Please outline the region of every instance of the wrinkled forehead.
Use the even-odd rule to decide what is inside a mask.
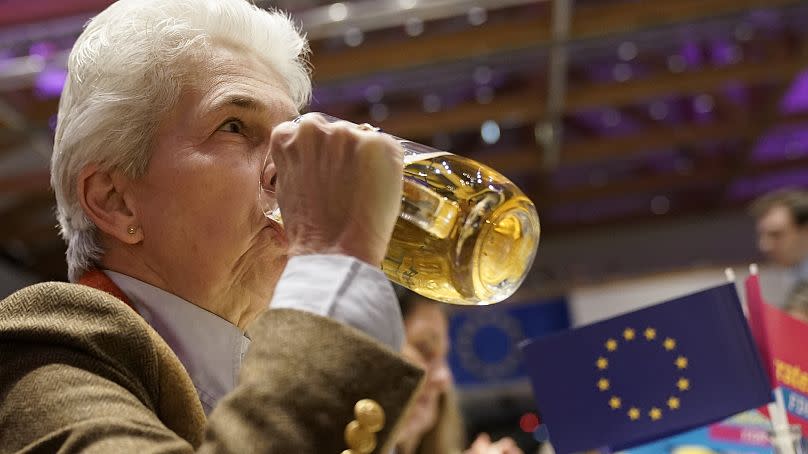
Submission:
[[[188,72],[191,76],[182,87],[181,110],[194,110],[197,117],[232,107],[237,107],[267,116],[276,117],[286,120],[297,116],[297,110],[282,77],[265,61],[253,53],[245,49],[225,44],[213,46],[199,58],[189,63]]]
[[[196,88],[204,89],[221,82],[235,79],[240,80],[248,80],[258,84],[264,84],[284,93],[288,96],[290,91],[279,72],[268,61],[253,51],[238,45],[219,40],[205,46],[204,52],[194,56],[191,63],[193,74],[197,77]]]

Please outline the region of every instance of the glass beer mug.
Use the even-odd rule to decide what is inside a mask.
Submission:
[[[469,159],[393,136],[404,150],[404,172],[401,211],[381,267],[389,279],[428,298],[448,303],[465,305],[497,303],[512,295],[522,283],[534,260],[540,234],[539,220],[533,203],[511,182],[493,169]],[[269,204],[262,183],[259,197],[265,215],[281,224],[282,220],[277,204]],[[330,122],[345,121],[323,114],[318,114]],[[268,154],[264,167],[270,162]],[[366,129],[379,130],[368,125]]]

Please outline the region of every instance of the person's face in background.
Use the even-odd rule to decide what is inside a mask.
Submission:
[[[803,310],[791,309],[787,311],[791,316],[806,323],[808,323],[808,314],[805,313]]]
[[[447,359],[449,349],[448,326],[447,319],[437,304],[430,302],[418,302],[404,320],[406,339],[402,350],[403,356],[426,371],[426,381],[408,415],[401,433],[403,439],[421,437],[437,423],[441,396],[448,390],[452,383],[452,378]]]
[[[800,263],[805,257],[808,247],[808,227],[799,227],[795,222],[791,213],[786,206],[775,206],[757,220],[758,248],[771,261],[781,266],[791,267]]]

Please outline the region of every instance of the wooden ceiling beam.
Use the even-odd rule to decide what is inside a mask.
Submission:
[[[784,59],[761,63],[744,63],[721,67],[713,67],[681,74],[660,74],[643,79],[620,83],[589,84],[569,88],[564,112],[568,113],[600,107],[617,106],[641,102],[648,99],[673,94],[696,94],[712,92],[731,81],[753,84],[768,82],[782,82],[807,65],[806,59]],[[431,113],[416,111],[395,113],[388,119],[378,124],[385,130],[396,135],[413,139],[429,137],[439,132],[474,129],[487,120],[506,120],[512,123],[529,123],[541,120],[545,116],[544,93],[538,90],[532,90],[497,97],[491,103],[483,105],[470,101],[448,110]]]
[[[726,141],[735,139],[750,141],[759,136],[763,125],[750,118],[743,122],[727,121],[704,124],[697,124],[655,127],[636,134],[620,137],[583,140],[568,144],[562,149],[561,158],[562,165],[572,165],[631,157],[639,153],[698,144],[713,141]],[[473,153],[471,157],[492,167],[505,174],[522,174],[535,168],[540,162],[541,150],[537,147],[525,147],[511,150]],[[808,112],[784,116],[779,116],[770,126],[788,126],[808,123]]]
[[[451,61],[455,61],[526,48],[549,45],[551,41],[549,17],[540,17],[504,23],[493,22],[443,35],[426,35],[392,43],[377,44],[367,43],[359,47],[341,50],[337,52],[327,52],[314,41],[311,61],[316,82],[320,83],[378,72],[400,70]],[[678,0],[674,2],[634,2],[629,7],[621,3],[575,8],[570,33],[570,40],[594,39],[683,22],[694,22],[713,17],[738,13],[752,9],[785,7],[798,4],[799,0]]]
[[[729,198],[731,189],[733,182],[739,178],[747,168],[755,164],[751,161],[758,143],[757,139],[779,123],[781,118],[780,114],[782,102],[795,81],[799,74],[795,73],[788,79],[773,87],[768,100],[764,105],[749,113],[753,124],[749,128],[749,142],[746,147],[739,155],[737,159],[731,165],[731,175],[726,179],[725,198]],[[807,54],[802,48],[800,54],[804,56]]]
[[[669,212],[663,215],[654,215],[647,209],[629,213],[606,216],[601,218],[554,222],[544,219],[542,223],[542,233],[553,234],[564,234],[589,232],[605,227],[636,227],[640,225],[652,225],[656,223],[667,223],[674,219],[686,217],[697,218],[701,216],[714,216],[740,211],[747,204],[748,200],[736,200],[725,203],[718,207],[707,197],[700,198],[689,198],[685,201],[674,199]],[[720,199],[720,193],[714,197]]]
[[[688,174],[675,173],[650,175],[639,178],[626,179],[602,186],[579,187],[550,194],[536,195],[534,200],[540,202],[536,205],[542,210],[582,202],[634,194],[651,194],[655,192],[662,194],[672,191],[704,185],[711,185],[720,186],[724,185],[732,178],[738,176],[733,169],[726,167],[702,167],[695,165],[695,171]],[[753,178],[781,172],[803,169],[808,170],[808,157],[794,159],[786,159],[767,162],[758,162],[744,169],[740,176],[748,178]]]

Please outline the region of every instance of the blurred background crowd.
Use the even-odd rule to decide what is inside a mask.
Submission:
[[[723,267],[745,268],[749,262],[760,261],[764,294],[770,302],[808,315],[808,290],[798,280],[808,278],[808,69],[808,2],[791,0],[363,0],[340,2],[317,0],[255,0],[260,7],[276,7],[289,11],[310,37],[315,90],[311,109],[359,123],[369,122],[390,133],[484,162],[511,178],[535,202],[542,222],[542,239],[533,269],[520,291],[506,302],[489,308],[413,308],[412,314],[445,323],[445,343],[412,342],[413,354],[436,359],[436,388],[442,392],[454,381],[464,423],[463,436],[472,442],[479,433],[513,437],[526,453],[542,444],[534,434],[540,422],[515,345],[523,339],[586,324],[723,281]],[[65,247],[57,233],[48,164],[67,55],[84,22],[109,4],[110,0],[5,0],[0,7],[0,298],[34,281],[66,280]]]

